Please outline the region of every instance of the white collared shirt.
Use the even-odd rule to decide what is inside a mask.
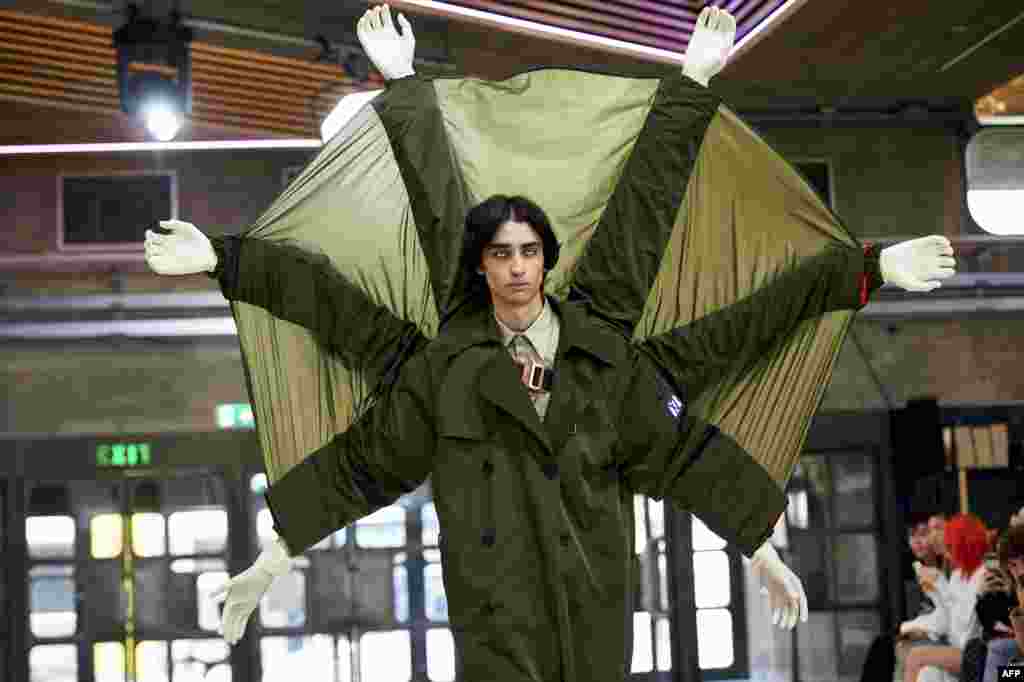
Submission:
[[[503,343],[514,359],[521,362],[529,359],[542,364],[547,369],[553,368],[560,332],[560,321],[545,297],[541,313],[526,330],[519,332],[511,329],[495,316]],[[550,399],[550,393],[546,391],[529,391],[536,411],[543,421]]]

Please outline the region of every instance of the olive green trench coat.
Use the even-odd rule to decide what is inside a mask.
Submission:
[[[466,681],[617,682],[625,677],[631,657],[634,571],[632,495],[642,493],[694,513],[748,556],[769,536],[786,503],[778,484],[726,434],[687,413],[686,404],[723,370],[751,365],[802,321],[834,310],[860,308],[880,281],[876,250],[836,246],[782,275],[751,296],[678,329],[637,342],[594,313],[587,303],[549,300],[561,321],[551,402],[544,422],[538,417],[499,334],[489,302],[480,299],[463,308],[430,340],[368,301],[358,288],[318,271],[319,266],[290,247],[255,239],[213,238],[222,264],[217,273],[225,295],[312,329],[322,344],[343,355],[349,343],[365,349],[374,339],[404,339],[406,362],[384,383],[373,405],[347,430],[288,471],[266,494],[276,529],[295,555],[330,533],[395,501],[430,477],[441,533],[440,546],[450,622]]]

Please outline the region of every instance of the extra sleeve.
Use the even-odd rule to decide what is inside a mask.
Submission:
[[[423,355],[417,355],[403,366],[397,382],[382,392],[376,403],[346,430],[292,468],[279,480],[269,487],[265,495],[278,535],[283,538],[292,555],[301,553],[330,533],[391,504],[402,495],[414,490],[425,481],[431,470],[435,443],[434,420],[426,395],[427,377]]]
[[[878,245],[861,248],[834,245],[796,267],[779,275],[748,297],[685,325],[647,339],[642,345],[643,350],[691,397],[698,395],[705,387],[728,373],[747,370],[780,340],[793,332],[801,322],[835,310],[851,309],[858,310],[866,305],[871,294],[883,284],[878,264],[879,250]]]
[[[309,329],[321,344],[340,357],[348,368],[366,372],[374,385],[401,348],[419,345],[424,338],[415,324],[397,317],[386,306],[373,302],[363,289],[353,283],[335,268],[325,256],[318,256],[294,245],[261,239],[232,236],[213,236],[210,240],[218,259],[218,267],[210,276],[217,279],[225,297],[230,301],[240,301],[263,308],[276,317]]]
[[[863,306],[870,292],[882,282],[877,272],[877,249],[861,250],[837,246],[783,275],[752,296],[683,327],[638,343],[619,420],[620,441],[619,468],[629,488],[657,499],[666,498],[680,509],[694,513],[712,530],[749,556],[768,538],[785,507],[785,495],[770,474],[734,440],[718,428],[687,413],[686,405],[711,381],[724,372],[753,363],[764,350],[806,318],[832,310]]]

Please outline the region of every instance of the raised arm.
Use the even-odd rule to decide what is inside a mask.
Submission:
[[[402,179],[407,190],[420,242],[427,264],[440,319],[463,297],[458,260],[461,252],[464,220],[469,208],[469,198],[447,138],[433,83],[416,76],[413,64],[415,41],[411,26],[402,14],[398,16],[403,33],[396,32],[388,5],[381,5],[367,11],[357,24],[357,35],[368,57],[387,80],[387,94],[373,100],[373,107],[385,127]]]
[[[618,183],[573,274],[569,299],[586,300],[594,311],[630,335],[641,317],[662,261],[683,197],[682,193],[693,170],[707,129],[722,100],[707,88],[709,80],[724,67],[735,38],[735,20],[727,11],[707,6],[700,14],[686,52],[683,67],[678,75],[662,79],[649,112]]]

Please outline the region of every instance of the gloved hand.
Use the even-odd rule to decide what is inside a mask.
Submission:
[[[724,68],[735,41],[736,29],[735,19],[728,11],[714,7],[704,7],[697,19],[694,30],[689,40],[684,58],[683,74],[707,87],[710,79]]]
[[[252,566],[228,580],[211,593],[211,598],[216,605],[225,602],[222,617],[222,622],[218,631],[230,645],[235,645],[244,632],[248,619],[276,578],[288,573],[292,563],[285,545],[281,537],[276,537],[263,550]]]
[[[402,29],[401,36],[396,30],[392,21],[389,6],[385,4],[368,10],[357,23],[357,33],[358,39],[367,56],[386,80],[393,80],[414,74],[413,61],[415,46],[415,39],[410,25],[402,13],[397,16]]]
[[[800,579],[784,564],[769,541],[766,541],[754,554],[751,560],[751,567],[760,579],[762,586],[761,592],[769,597],[773,618],[773,623],[784,629],[792,629],[798,621],[808,622],[808,608],[806,596]]]
[[[925,292],[934,290],[941,285],[940,280],[950,277],[955,274],[955,261],[953,257],[953,249],[948,239],[938,234],[901,242],[883,249],[880,254],[879,263],[882,277],[885,282],[895,284],[908,291]]]
[[[145,259],[150,268],[160,275],[182,275],[203,272],[212,272],[217,266],[217,257],[208,238],[193,224],[178,220],[159,221],[160,226],[173,232],[169,235],[160,235],[149,230],[145,231]]]

